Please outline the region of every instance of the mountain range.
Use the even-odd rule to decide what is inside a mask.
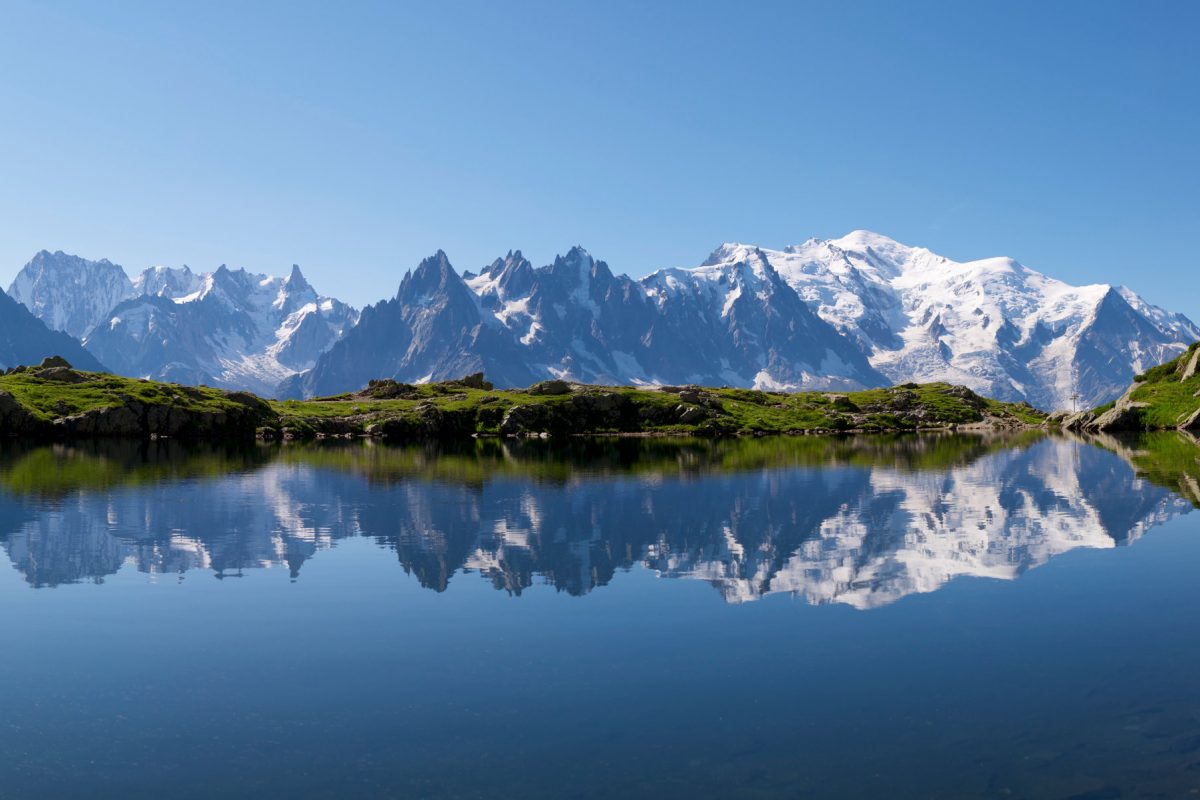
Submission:
[[[8,292],[51,327],[81,338],[85,348],[109,369],[123,375],[248,390],[269,396],[283,379],[313,366],[318,356],[358,321],[358,311],[339,300],[318,295],[295,265],[286,279],[221,266],[211,273],[197,273],[188,268],[151,267],[131,280],[122,268],[106,260],[91,261],[59,252],[41,251],[20,271]]]
[[[696,268],[665,268],[638,280],[616,273],[579,246],[539,268],[515,250],[474,272],[457,272],[441,250],[405,275],[395,296],[361,310],[316,293],[297,269],[284,279],[222,267],[209,274],[155,266],[132,280],[115,264],[42,251],[22,270],[8,291],[50,327],[80,338],[93,355],[117,373],[226,387],[296,398],[356,390],[375,377],[422,383],[482,371],[499,386],[521,386],[549,378],[613,384],[706,384],[779,390],[852,389],[915,381],[949,381],[1002,400],[1024,400],[1045,410],[1103,403],[1118,395],[1137,373],[1177,355],[1200,336],[1200,328],[1184,316],[1155,307],[1127,288],[1105,285],[1071,286],[1003,257],[961,263],[865,230],[837,239],[811,239],[783,250],[724,243]]]

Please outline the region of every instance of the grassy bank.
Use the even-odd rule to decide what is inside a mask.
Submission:
[[[1176,359],[1150,369],[1137,377],[1122,398],[1069,420],[1072,427],[1082,430],[1117,431],[1146,431],[1179,429],[1200,431],[1200,343],[1195,343]]]
[[[1020,428],[1041,425],[1046,417],[1027,405],[1000,403],[948,384],[907,385],[849,393],[787,393],[728,388],[678,387],[641,388],[589,386],[549,381],[524,389],[494,389],[480,376],[442,383],[411,385],[379,380],[360,392],[304,401],[265,401],[247,393],[178,385],[79,371],[53,364],[0,375],[0,428],[5,434],[64,438],[94,436],[193,438],[304,438],[372,436],[397,440],[469,438],[474,435],[520,436],[536,435],[619,434],[708,436],[843,432],[891,432],[968,427]]]

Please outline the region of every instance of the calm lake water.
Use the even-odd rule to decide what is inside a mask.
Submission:
[[[353,446],[203,450],[163,444],[0,448],[0,798],[1173,798],[1200,793],[1200,515],[1189,514],[1200,495],[1200,446],[1173,436],[1091,443],[1035,437],[945,437],[482,444],[456,451]]]

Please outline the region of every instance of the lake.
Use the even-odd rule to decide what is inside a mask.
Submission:
[[[481,441],[462,448],[392,448],[370,445],[195,448],[164,442],[0,447],[0,798],[1174,798],[1200,792],[1200,520],[1200,446],[1175,435],[1081,441],[1048,436],[937,436],[692,440]]]

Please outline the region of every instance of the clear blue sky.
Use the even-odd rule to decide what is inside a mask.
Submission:
[[[578,242],[619,271],[640,275],[662,266],[697,264],[719,242],[735,239],[773,247],[865,227],[961,259],[1004,254],[1067,281],[1128,283],[1153,301],[1200,318],[1196,238],[1200,225],[1200,71],[1195,42],[1200,4],[1189,2],[572,3],[52,3],[0,0],[0,278],[4,285],[38,248],[121,262],[132,272],[155,263],[210,269],[222,262],[280,274],[297,261],[318,289],[360,304],[392,295],[404,271],[440,246],[461,272],[517,247],[539,265]]]

